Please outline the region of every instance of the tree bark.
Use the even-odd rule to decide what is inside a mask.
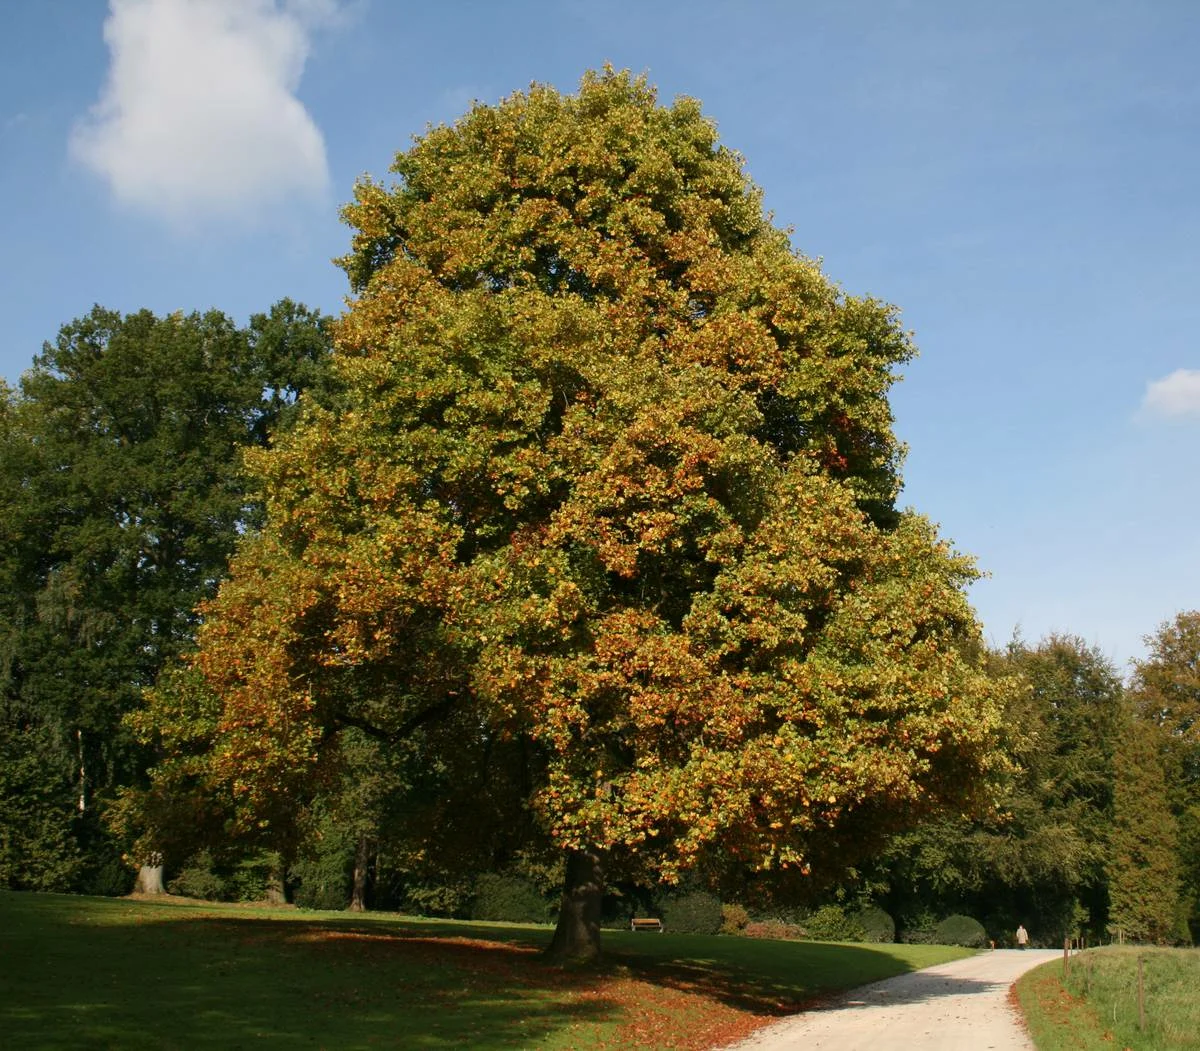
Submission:
[[[266,900],[269,905],[280,906],[285,905],[287,900],[286,893],[285,866],[281,860],[278,865],[273,867],[268,877],[265,892]]]
[[[86,812],[86,794],[87,786],[86,767],[84,754],[82,729],[77,729],[76,734],[79,769],[79,784],[78,809],[81,814]]]
[[[134,889],[135,893],[150,895],[158,895],[165,894],[163,882],[163,859],[161,853],[155,852],[148,856],[140,868]]]
[[[555,932],[547,952],[548,958],[561,963],[586,963],[597,959],[601,953],[600,936],[600,918],[604,884],[600,854],[594,850],[568,851],[562,902]]]
[[[371,854],[369,838],[365,834],[361,834],[358,840],[355,853],[351,899],[348,907],[349,911],[358,912],[366,911],[366,897],[370,868]]]

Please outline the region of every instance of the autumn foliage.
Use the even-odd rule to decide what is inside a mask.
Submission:
[[[339,735],[352,726],[393,742],[421,740],[426,762],[481,742],[520,744],[522,791],[542,833],[563,849],[596,851],[634,875],[668,878],[709,863],[823,876],[932,811],[980,804],[992,765],[999,687],[982,673],[975,619],[963,592],[975,572],[920,515],[896,509],[900,456],[886,394],[913,349],[890,306],[844,294],[764,216],[760,194],[693,100],[662,106],[644,80],[610,72],[588,75],[573,97],[540,85],[429,132],[395,160],[396,185],[363,180],[343,215],[356,232],[344,264],[355,296],[335,335],[339,395],[308,410],[276,447],[252,458],[268,502],[266,528],[245,543],[205,620],[196,665],[219,704],[207,764],[238,802],[244,823],[282,822],[337,755]]]

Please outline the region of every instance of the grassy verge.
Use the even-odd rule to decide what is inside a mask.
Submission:
[[[597,970],[573,972],[545,965],[539,953],[551,935],[548,928],[424,921],[392,916],[354,917],[338,914],[0,892],[0,1029],[6,1046],[26,1048],[284,1048],[699,1048],[720,1046],[824,993],[965,955],[967,951],[931,946],[876,946],[763,941],[733,938],[605,932],[607,963]]]
[[[1098,1049],[1128,1048],[1149,1051],[1173,1051],[1200,1048],[1200,950],[1110,947],[1088,951],[1072,958],[1071,973],[1064,982],[1061,962],[1048,963],[1024,975],[1016,984],[1016,993],[1038,1051],[1090,1051]],[[1137,960],[1142,957],[1146,1029],[1139,1029],[1137,990]]]

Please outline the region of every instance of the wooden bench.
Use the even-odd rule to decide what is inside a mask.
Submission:
[[[631,918],[630,923],[630,927],[631,931],[655,931],[661,934],[664,928],[661,919],[655,918]]]

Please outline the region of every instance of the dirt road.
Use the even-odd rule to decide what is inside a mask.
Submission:
[[[1033,1046],[1015,1009],[1007,1002],[1010,985],[1026,971],[1061,954],[1051,950],[997,950],[853,989],[818,1009],[772,1024],[733,1046],[739,1051],[811,1051],[912,1051],[1030,1051]]]

